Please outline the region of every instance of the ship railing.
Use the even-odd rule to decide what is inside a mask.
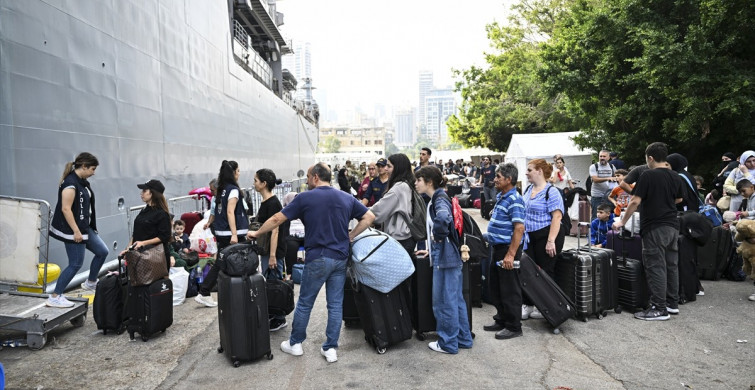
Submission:
[[[239,43],[233,45],[233,52],[236,57],[237,61],[247,72],[251,74],[259,81],[265,85],[268,89],[272,89],[273,80],[272,73],[272,69],[264,59],[251,47],[249,35],[243,27],[241,23],[234,19],[233,24],[234,43]]]
[[[301,178],[299,179],[295,179],[291,181],[284,182],[276,186],[272,192],[282,203],[286,194],[290,192],[300,193],[306,190],[306,178]],[[252,210],[251,214],[256,214],[256,212],[259,208],[262,202],[262,196],[252,188],[244,188],[243,191],[248,194],[252,204],[250,206]]]

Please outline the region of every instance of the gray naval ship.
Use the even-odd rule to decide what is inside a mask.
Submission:
[[[57,198],[57,188],[65,163],[84,150],[96,154],[101,164],[91,181],[97,199],[98,230],[111,250],[109,266],[129,241],[127,209],[141,204],[137,185],[155,177],[165,183],[167,198],[185,195],[193,188],[206,186],[225,159],[238,161],[242,172],[240,186],[251,187],[254,171],[263,167],[272,169],[284,180],[290,180],[313,162],[317,144],[318,107],[312,100],[296,101],[292,98],[298,81],[281,64],[281,56],[292,53],[290,42],[285,40],[279,28],[284,21],[273,0],[103,0],[92,1],[26,0],[0,0],[0,195],[47,200],[54,209]],[[62,244],[51,239],[50,261],[64,268],[68,262]],[[90,253],[73,284],[82,282],[92,258]]]

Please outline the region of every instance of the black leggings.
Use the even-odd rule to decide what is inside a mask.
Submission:
[[[285,260],[285,270],[287,275],[292,275],[293,271],[293,266],[297,261],[298,251],[300,247],[304,245],[304,238],[301,238],[293,236],[288,236],[285,240],[287,246]]]
[[[219,271],[217,255],[222,250],[230,245],[230,236],[216,236],[216,240],[218,249],[215,263],[211,267],[211,268],[199,289],[199,294],[205,296],[209,296],[217,281]],[[246,235],[238,235],[238,242],[241,243],[246,241]]]

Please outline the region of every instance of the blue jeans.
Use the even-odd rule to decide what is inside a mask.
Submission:
[[[438,345],[444,350],[452,354],[458,353],[458,347],[471,348],[473,344],[466,306],[462,293],[463,281],[462,266],[450,268],[433,268],[433,310],[437,324],[436,331],[439,338]]]
[[[277,264],[277,272],[273,272],[277,278],[282,280],[283,271],[284,267],[284,259],[276,258]],[[266,275],[269,268],[269,260],[270,256],[260,256],[260,260],[262,269],[262,274]],[[272,315],[269,317],[281,320],[285,320],[286,315]]]
[[[105,261],[109,252],[108,248],[95,231],[89,228],[87,232],[89,238],[86,243],[64,243],[68,259],[68,265],[61,273],[54,290],[54,294],[61,295],[82,266],[84,261],[85,254],[85,250],[91,251],[94,255],[90,265],[90,270],[88,280],[93,281],[97,280],[99,272]]]
[[[325,350],[338,347],[338,341],[341,329],[345,279],[346,275],[346,259],[336,259],[324,257],[311,261],[307,261],[303,272],[299,298],[295,308],[291,335],[289,340],[291,345],[302,343],[306,338],[306,330],[315,300],[323,284],[326,284],[326,295],[328,315],[328,320],[326,330],[326,340],[321,347]]]

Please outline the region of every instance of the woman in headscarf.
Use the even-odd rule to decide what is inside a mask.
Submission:
[[[729,210],[732,211],[738,211],[743,200],[743,197],[738,192],[735,185],[741,180],[746,179],[755,184],[755,151],[751,150],[747,150],[740,156],[739,160],[740,164],[738,168],[733,170],[729,175],[724,184],[724,190],[726,194],[731,195],[731,200]]]

